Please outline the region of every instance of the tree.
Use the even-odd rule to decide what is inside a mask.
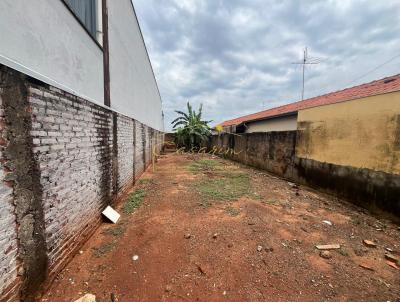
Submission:
[[[208,125],[211,121],[206,121],[202,120],[202,105],[201,103],[197,114],[188,101],[187,106],[187,113],[180,111],[175,111],[179,116],[171,123],[175,132],[176,138],[176,142],[178,146],[183,146],[189,149],[200,148],[201,144],[207,141],[209,136],[211,135],[211,131]]]

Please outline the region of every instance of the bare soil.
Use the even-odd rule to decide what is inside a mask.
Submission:
[[[104,223],[95,234],[56,279],[41,301],[74,301],[86,293],[96,294],[98,302],[111,301],[111,293],[119,302],[132,301],[393,301],[400,301],[400,269],[385,259],[385,248],[393,249],[392,254],[399,257],[400,245],[400,231],[398,226],[387,221],[373,217],[364,210],[331,196],[323,194],[302,186],[298,188],[292,184],[261,171],[243,166],[227,160],[217,158],[170,154],[159,159],[155,172],[147,171],[133,190],[140,190],[140,197],[133,196],[134,206],[125,205],[128,214],[124,214],[124,203],[119,208],[123,218],[115,225]],[[316,248],[316,244],[341,244],[341,249],[330,251],[325,260]],[[367,247],[363,243],[364,238],[376,243],[376,248]],[[322,222],[328,220],[332,225]]]

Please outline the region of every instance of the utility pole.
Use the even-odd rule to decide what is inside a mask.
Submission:
[[[301,62],[295,62],[291,64],[303,65],[302,66],[302,94],[301,99],[304,100],[305,82],[305,69],[306,65],[317,64],[319,64],[319,60],[317,59],[313,59],[313,60],[308,57],[308,50],[306,46],[305,49],[303,51],[303,58]]]

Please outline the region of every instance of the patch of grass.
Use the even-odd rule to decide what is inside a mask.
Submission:
[[[147,185],[152,184],[152,179],[144,178],[143,179],[139,179],[138,182],[139,185],[145,185],[143,186]]]
[[[206,200],[224,200],[231,201],[236,200],[245,195],[249,193],[250,189],[250,179],[248,175],[243,173],[231,172],[223,172],[218,174],[219,178],[212,179],[208,178],[202,179],[195,183],[194,182],[194,187],[199,194]]]
[[[101,246],[93,248],[93,253],[95,257],[99,258],[105,255],[110,252],[115,248],[116,244],[115,242],[111,242],[103,244]]]
[[[274,205],[278,204],[278,201],[273,199],[269,199],[267,200],[263,200],[262,203],[270,205]]]
[[[146,195],[146,191],[143,189],[139,189],[129,195],[125,203],[124,204],[122,209],[125,214],[130,214],[134,212],[141,204],[142,203],[144,198]]]
[[[240,210],[232,207],[229,207],[225,208],[225,211],[231,216],[238,216],[240,214]]]
[[[102,234],[118,237],[122,236],[125,232],[126,231],[126,227],[123,225],[116,225],[118,226],[111,227],[103,231]]]
[[[214,171],[219,169],[221,165],[220,163],[214,160],[205,159],[201,159],[193,162],[188,166],[188,169],[193,172],[199,172],[210,171]]]

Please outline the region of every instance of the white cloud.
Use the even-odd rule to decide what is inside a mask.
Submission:
[[[290,63],[300,60],[303,46],[308,46],[311,56],[321,58],[321,64],[308,67],[306,74],[306,98],[343,88],[361,75],[400,52],[400,2],[396,0],[379,1],[369,0],[319,0],[307,1],[287,0],[281,1],[247,0],[134,0],[135,6],[163,99],[167,130],[176,109],[183,109],[187,100],[197,106],[203,102],[205,118],[219,121],[262,110],[262,106],[271,107],[298,100],[301,87],[301,69]],[[400,72],[400,58],[352,84],[357,84]]]

